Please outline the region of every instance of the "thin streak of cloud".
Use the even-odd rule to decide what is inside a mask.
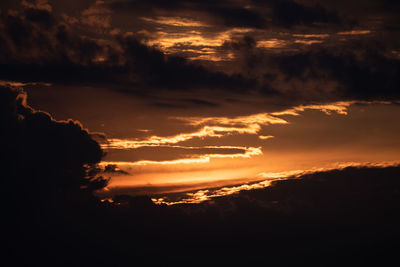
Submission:
[[[324,39],[329,37],[331,35],[329,34],[293,34],[294,37],[310,38],[319,38]]]
[[[264,140],[270,139],[275,137],[271,135],[263,136],[265,135],[260,135],[259,137],[258,135],[259,139]]]
[[[252,126],[254,128],[258,128],[253,125],[257,125],[284,124],[289,124],[286,120],[273,116],[267,113],[261,113],[245,116],[240,116],[231,118],[227,117],[173,117],[178,120],[187,121],[191,125],[213,124],[228,125],[243,125],[248,127]]]
[[[11,87],[15,88],[19,88],[21,87],[35,85],[47,86],[52,86],[52,84],[51,83],[39,82],[21,82],[4,80],[0,80],[0,86]]]
[[[277,112],[270,113],[275,116],[286,115],[298,116],[299,112],[303,112],[310,109],[313,110],[318,110],[328,115],[331,115],[333,111],[334,112],[338,114],[345,115],[347,115],[347,110],[350,105],[356,103],[353,101],[345,101],[341,102],[337,102],[329,104],[321,105],[303,105],[297,106],[293,108]]]
[[[152,18],[148,17],[144,17],[140,18],[141,20],[157,24],[165,25],[177,27],[206,27],[210,26],[202,22],[183,17],[168,17],[160,16],[158,17]]]
[[[295,43],[298,43],[307,45],[318,44],[323,43],[323,41],[321,40],[295,40]]]
[[[186,141],[196,138],[215,137],[223,137],[227,135],[236,134],[257,134],[261,128],[259,124],[251,124],[245,127],[233,127],[211,126],[205,126],[197,131],[189,133],[183,133],[168,137],[152,136],[146,139],[140,140],[119,139],[115,138],[106,140],[109,142],[102,144],[102,148],[107,149],[134,149],[142,147],[160,146],[170,144],[175,144]]]
[[[265,40],[261,40],[257,42],[257,47],[272,49],[273,48],[281,48],[286,46],[287,45],[287,41],[274,38],[273,39]]]
[[[212,154],[206,154],[195,157],[189,158],[185,158],[173,160],[158,161],[148,160],[143,160],[131,162],[125,162],[121,161],[117,162],[105,161],[101,162],[102,165],[109,165],[111,164],[121,166],[125,165],[130,166],[134,166],[157,165],[165,165],[186,164],[190,164],[209,163],[211,158],[249,158],[253,156],[262,155],[261,147],[234,147],[236,149],[240,148],[244,150],[244,153],[226,154],[220,154],[216,153]],[[217,147],[220,148],[222,147]]]
[[[346,31],[336,33],[339,35],[364,35],[369,34],[372,32],[369,30],[350,30],[352,31]]]

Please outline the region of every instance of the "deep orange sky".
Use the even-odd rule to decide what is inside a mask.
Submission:
[[[123,94],[96,89],[98,97],[96,102],[91,101],[91,88],[81,88],[75,91],[70,88],[39,87],[33,86],[28,89],[31,105],[50,111],[57,119],[77,118],[93,132],[102,132],[107,135],[108,143],[102,143],[107,152],[103,164],[114,163],[128,174],[113,174],[108,188],[130,186],[175,186],[183,191],[181,184],[190,184],[186,188],[196,188],[209,186],[235,184],[239,182],[259,180],[280,172],[332,168],[353,163],[377,163],[398,161],[400,153],[400,124],[396,123],[400,117],[400,105],[387,102],[337,102],[329,104],[297,106],[285,109],[263,109],[261,101],[256,101],[246,106],[234,106],[187,110],[167,110],[148,105],[142,100],[127,100]],[[97,109],[99,105],[108,109]]]
[[[26,0],[22,1],[2,1],[0,17],[0,82],[24,87],[33,108],[47,111],[57,120],[78,119],[91,133],[98,132],[97,138],[107,153],[101,165],[116,164],[123,171],[108,173],[112,178],[108,187],[177,185],[184,183],[237,183],[231,179],[253,181],[266,177],[269,173],[328,168],[351,163],[375,163],[399,160],[400,107],[399,102],[400,40],[397,32],[399,4],[392,0],[362,2],[309,0],[261,1],[249,0],[197,1],[87,0],[71,5],[69,1]]]

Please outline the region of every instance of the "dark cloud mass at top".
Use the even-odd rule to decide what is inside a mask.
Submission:
[[[243,1],[231,1],[227,0],[217,1],[198,1],[194,0],[174,1],[152,1],[132,0],[130,1],[112,1],[109,6],[116,11],[137,10],[150,12],[158,9],[169,12],[179,11],[193,13],[200,13],[200,16],[204,16],[215,23],[219,22],[226,26],[263,28],[273,26],[290,27],[301,24],[308,25],[315,22],[339,24],[341,18],[334,12],[329,12],[321,6],[313,4],[303,5],[291,0]]]
[[[193,87],[224,88],[239,88],[252,87],[254,82],[238,75],[229,75],[219,72],[211,72],[202,67],[187,63],[183,57],[168,57],[156,49],[146,46],[130,35],[125,36],[121,35],[113,36],[108,42],[92,37],[79,35],[70,24],[57,22],[51,11],[29,7],[21,11],[3,15],[0,34],[2,55],[0,60],[1,78],[7,80],[40,81],[67,83],[109,83],[126,84],[160,88],[180,88],[189,89]]]
[[[2,10],[0,22],[0,78],[4,80],[43,81],[58,83],[95,84],[111,84],[110,88],[150,95],[161,89],[173,89],[202,91],[212,89],[245,94],[256,93],[267,98],[271,96],[282,104],[292,104],[333,101],[347,99],[397,99],[399,95],[399,53],[398,21],[393,14],[399,7],[394,1],[348,4],[348,11],[343,1],[295,1],[291,0],[277,1],[186,1],[93,1],[75,15],[69,15],[63,11],[63,4],[44,1],[24,1],[19,9]],[[169,32],[174,26],[146,24],[143,18],[159,18],[193,19],[205,24],[200,35],[211,40],[226,31],[238,31],[222,38],[220,47],[176,42],[173,54],[157,46],[149,45],[148,40],[154,32]],[[204,60],[193,61],[185,57],[197,49],[212,49],[214,57],[230,55],[230,59],[217,62]],[[270,51],[261,45],[265,41],[280,42],[282,47]],[[187,26],[179,30],[180,34],[199,31],[196,27]],[[357,34],[358,29],[364,30],[365,34]],[[122,17],[129,22],[125,28]],[[348,16],[349,12],[354,12],[354,17]]]

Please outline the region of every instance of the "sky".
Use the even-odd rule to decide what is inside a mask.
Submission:
[[[335,169],[346,166],[375,164],[385,166],[398,164],[400,152],[400,69],[399,2],[394,0],[350,1],[294,0],[232,0],[210,1],[184,0],[180,1],[105,0],[63,1],[39,0],[6,1],[0,2],[0,85],[4,87],[21,88],[26,92],[27,104],[33,110],[46,112],[56,121],[77,120],[99,144],[105,153],[100,163],[104,175],[111,177],[109,184],[98,193],[105,196],[122,192],[130,194],[157,194],[156,201],[165,193],[194,191],[200,194],[209,188],[235,188],[245,184],[280,178],[310,171]]]

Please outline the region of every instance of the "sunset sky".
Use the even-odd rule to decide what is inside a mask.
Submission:
[[[0,126],[2,223],[2,262],[11,266],[189,266],[193,265],[292,266],[357,266],[364,265],[389,266],[398,261],[400,234],[400,0],[55,0],[0,0]]]
[[[353,165],[396,165],[400,159],[400,71],[399,2],[390,0],[355,1],[297,0],[233,0],[211,1],[184,0],[180,1],[109,0],[55,1],[6,1],[0,3],[0,82],[2,86],[21,87],[26,91],[29,105],[34,109],[46,111],[56,120],[74,119],[80,122],[107,153],[100,164],[112,179],[101,194],[109,195],[118,192],[133,194],[156,194],[229,186],[284,177],[302,172],[340,168]],[[114,163],[116,168],[105,168]]]

